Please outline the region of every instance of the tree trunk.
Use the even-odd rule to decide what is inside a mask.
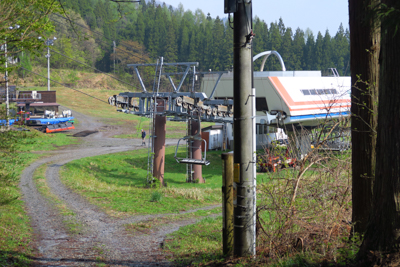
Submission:
[[[400,144],[400,113],[399,109],[400,105],[400,54],[398,50],[400,46],[400,33],[397,28],[398,21],[394,15],[388,15],[382,22],[381,61],[379,93],[379,103],[378,119],[379,125],[377,138],[376,155],[376,178],[374,184],[374,194],[372,211],[359,256],[363,257],[367,251],[371,251],[389,252],[398,247],[399,242],[400,220]],[[386,0],[382,2],[387,4],[389,8],[398,5],[397,0]],[[393,22],[390,26],[384,23],[389,20]]]
[[[349,0],[350,32],[350,48],[351,56],[350,60],[352,89],[351,97],[352,101],[351,112],[352,142],[352,221],[354,225],[354,231],[361,234],[365,232],[368,219],[372,204],[372,192],[375,169],[375,153],[376,139],[377,117],[379,73],[380,33],[380,28],[374,25],[371,15],[372,6],[378,4],[381,0]]]

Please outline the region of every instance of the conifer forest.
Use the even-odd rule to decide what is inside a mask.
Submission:
[[[57,31],[53,34],[57,37],[51,59],[51,67],[81,70],[86,68],[82,63],[105,72],[113,72],[121,78],[130,79],[132,72],[126,64],[139,63],[155,63],[158,57],[164,57],[164,62],[199,62],[199,71],[223,71],[232,69],[233,61],[232,41],[233,37],[233,17],[214,18],[198,9],[193,12],[185,9],[183,5],[172,7],[165,3],[160,4],[154,1],[135,3],[118,3],[102,0],[66,0],[62,6],[69,16],[53,14],[50,17]],[[253,55],[269,50],[278,51],[284,60],[287,70],[319,70],[326,71],[335,67],[340,75],[350,75],[349,58],[349,31],[340,24],[336,33],[332,35],[328,30],[324,33],[313,33],[309,28],[305,29],[285,27],[283,19],[269,23],[256,17],[253,20],[253,31],[255,35],[253,42]],[[45,65],[46,58],[42,55],[38,55],[29,62],[29,54],[21,58],[22,65]],[[264,70],[280,70],[280,65],[277,59],[271,57],[266,64]],[[261,60],[254,65],[256,71],[260,69]]]

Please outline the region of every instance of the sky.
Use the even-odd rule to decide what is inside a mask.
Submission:
[[[343,25],[344,29],[349,28],[348,23],[348,0],[260,0],[253,0],[253,17],[257,16],[268,24],[277,21],[281,17],[286,27],[291,27],[294,32],[298,27],[304,31],[309,27],[316,36],[319,30],[323,36],[328,28],[331,36],[335,35],[341,22]],[[223,18],[228,16],[224,12],[224,0],[158,0],[176,8],[182,2],[185,11],[189,9],[194,12],[198,8],[202,10],[204,14],[210,13],[213,18],[219,17]]]

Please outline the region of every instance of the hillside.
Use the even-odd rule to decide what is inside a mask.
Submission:
[[[51,86],[60,87],[62,84],[75,89],[81,88],[109,90],[126,91],[137,91],[136,87],[127,85],[127,84],[119,81],[114,78],[113,74],[98,73],[67,69],[51,69],[50,78],[56,82],[51,82]],[[47,87],[47,68],[38,66],[33,68],[32,73],[28,73],[23,77],[18,76],[16,72],[12,72],[10,75],[10,82],[14,85],[25,87]]]
[[[50,62],[52,71],[64,69],[91,71],[95,68],[104,72],[113,74],[131,83],[132,71],[126,64],[139,63],[155,63],[160,56],[164,57],[164,62],[199,62],[198,71],[220,71],[231,70],[233,63],[233,32],[228,22],[218,18],[213,18],[200,11],[194,12],[162,4],[153,1],[132,5],[116,4],[109,1],[93,0],[66,0],[65,5],[72,23],[64,15],[52,14],[50,18],[56,29],[48,38],[57,38],[51,48],[51,58]],[[254,54],[269,50],[278,51],[285,62],[287,70],[323,70],[335,67],[341,76],[349,75],[349,31],[339,24],[337,33],[313,33],[299,28],[295,29],[286,27],[283,20],[269,23],[254,17],[253,30],[256,35],[253,41]],[[45,68],[47,64],[46,55],[48,49],[44,49],[34,56],[26,53],[20,56],[22,66],[28,69],[38,66]],[[279,61],[272,57],[266,63],[265,70],[279,70],[280,66]],[[73,73],[63,74],[64,82],[73,84],[81,77]],[[153,70],[149,70],[146,81],[152,81],[154,75]],[[98,82],[96,86],[101,87],[107,86],[111,82]],[[256,62],[254,70],[259,70],[261,62]],[[46,71],[39,72],[46,77]],[[79,79],[79,82],[85,83],[85,79]]]

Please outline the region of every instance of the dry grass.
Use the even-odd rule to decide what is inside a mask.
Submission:
[[[346,258],[351,254],[356,252],[355,246],[344,241],[350,236],[351,224],[351,152],[337,152],[321,149],[328,140],[328,137],[319,141],[319,145],[309,152],[302,160],[297,162],[297,167],[269,173],[267,181],[258,185],[258,197],[259,201],[257,226],[258,230],[258,253],[270,259],[280,259],[298,254],[305,255],[309,258],[318,260],[325,259],[337,262]],[[289,150],[294,151],[293,146],[289,145]],[[351,249],[355,251],[349,253]],[[342,251],[346,251],[345,256]]]
[[[206,195],[209,194],[215,194],[221,190],[219,189],[213,189],[207,188],[203,189],[195,188],[171,188],[167,187],[162,189],[163,194],[168,194],[173,196],[176,197],[176,196],[181,197],[185,199],[190,199],[203,201]]]

